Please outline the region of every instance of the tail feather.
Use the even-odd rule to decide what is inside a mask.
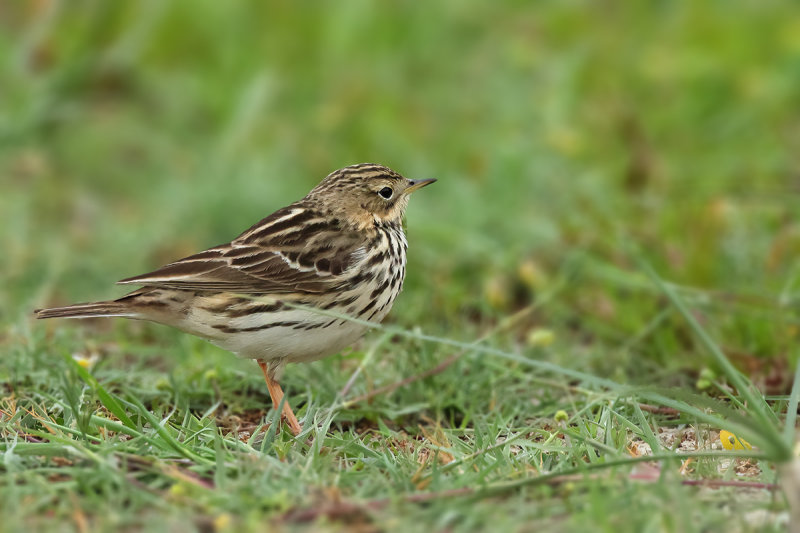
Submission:
[[[44,309],[38,309],[34,311],[36,319],[57,318],[82,318],[105,317],[133,317],[137,315],[126,304],[113,301],[105,301],[103,302],[88,303],[76,304],[67,306]]]

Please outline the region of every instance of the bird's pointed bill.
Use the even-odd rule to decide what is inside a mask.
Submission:
[[[436,179],[423,179],[419,180],[410,180],[411,184],[406,188],[405,193],[408,194],[437,181]]]

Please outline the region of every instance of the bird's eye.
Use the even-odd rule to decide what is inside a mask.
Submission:
[[[378,193],[382,198],[387,199],[387,200],[391,198],[393,194],[393,189],[389,187],[385,187],[381,189]]]

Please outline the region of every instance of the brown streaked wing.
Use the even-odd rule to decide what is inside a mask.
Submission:
[[[336,288],[350,266],[363,256],[366,238],[358,233],[341,229],[338,224],[326,222],[322,215],[294,204],[271,215],[246,231],[231,243],[219,246],[182,259],[149,273],[121,280],[119,284],[134,284],[187,290],[240,292],[247,294],[262,294],[292,292],[319,293]]]

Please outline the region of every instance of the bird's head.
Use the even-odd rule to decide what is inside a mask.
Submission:
[[[330,174],[316,187],[310,192],[307,198],[329,210],[353,227],[362,229],[377,224],[394,224],[402,221],[411,193],[436,181],[435,179],[411,180],[384,166],[366,163],[345,167]]]

